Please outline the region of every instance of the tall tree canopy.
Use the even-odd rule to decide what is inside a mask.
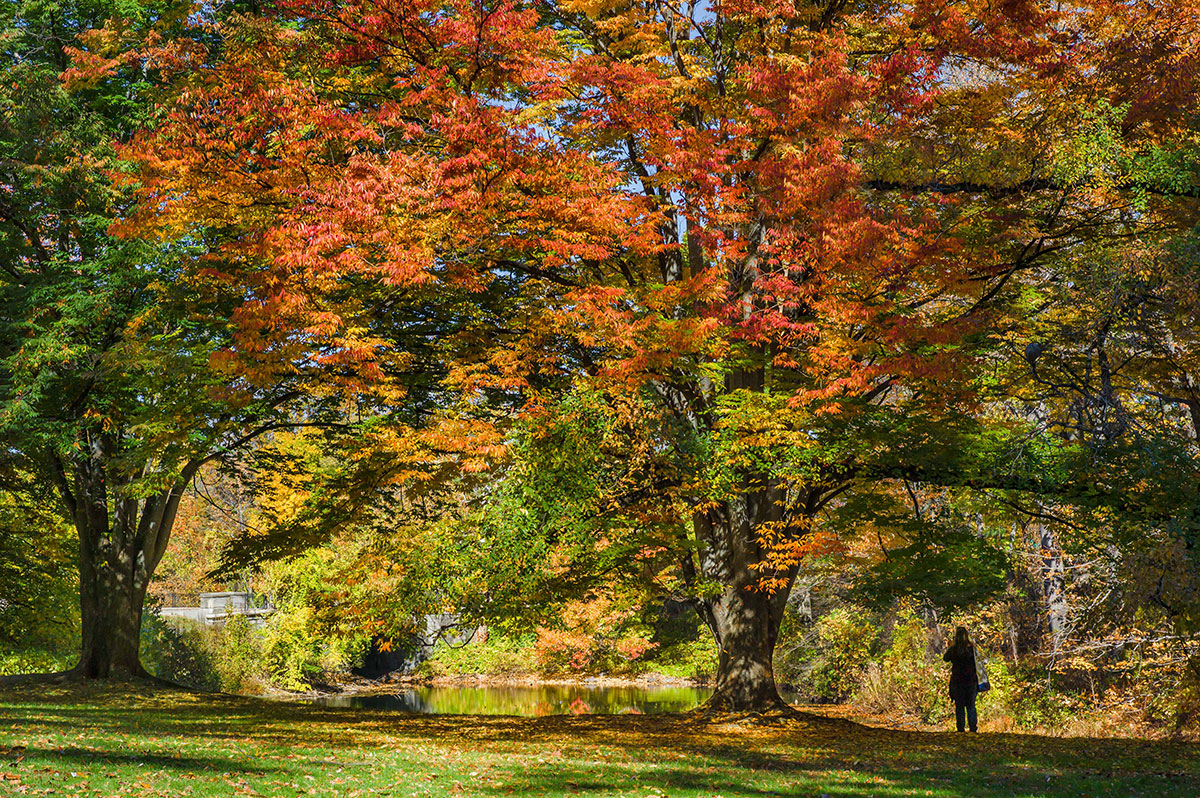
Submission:
[[[78,60],[85,79],[104,87],[132,63],[159,70],[170,89],[153,124],[121,149],[136,164],[137,209],[120,225],[123,233],[203,244],[198,273],[242,299],[228,368],[251,375],[270,363],[308,363],[356,386],[386,385],[395,401],[421,385],[421,407],[391,440],[401,449],[388,475],[404,485],[427,481],[447,462],[474,473],[512,460],[529,471],[564,467],[599,520],[579,534],[575,554],[633,569],[671,565],[722,650],[714,706],[746,710],[778,703],[771,662],[784,602],[805,553],[822,545],[817,514],[848,491],[888,478],[1052,492],[1065,482],[1073,450],[1014,445],[1035,426],[1028,413],[982,402],[1014,353],[1033,286],[1086,242],[1113,240],[1164,220],[1124,196],[1147,180],[1121,183],[1115,200],[1082,190],[1095,162],[1085,141],[1071,159],[1072,134],[1106,102],[1114,108],[1142,77],[1191,56],[1176,47],[1186,32],[1156,12],[1152,31],[1127,6],[964,2],[903,4],[461,0],[290,0],[252,7],[198,5],[181,33],[131,48],[120,21],[92,34]],[[1157,113],[1161,97],[1139,105],[1136,134],[1149,143],[1180,135],[1180,118]],[[525,542],[556,528],[550,505],[527,524],[505,519],[493,531]],[[1190,88],[1174,85],[1172,97],[1195,110]],[[1124,71],[1107,83],[1103,66],[1119,62]]]
[[[80,35],[120,16],[129,36],[151,28],[167,33],[182,21],[166,6],[120,2],[35,2],[6,3],[0,13],[0,264],[0,463],[4,505],[46,512],[50,495],[77,535],[83,652],[74,673],[85,678],[139,675],[138,639],[147,584],[164,551],[183,492],[202,464],[227,456],[257,436],[284,426],[322,423],[339,400],[331,390],[307,390],[311,365],[299,359],[273,361],[274,366],[234,373],[222,365],[222,358],[238,341],[251,350],[253,335],[229,320],[246,296],[206,278],[195,262],[208,248],[198,226],[168,243],[111,237],[108,229],[133,207],[133,191],[119,183],[122,167],[114,158],[114,142],[127,139],[153,117],[149,96],[157,72],[132,63],[116,64],[101,84],[68,88],[60,80]],[[37,543],[36,513],[5,518],[5,534]],[[43,531],[46,558],[55,551],[57,534],[50,527]]]

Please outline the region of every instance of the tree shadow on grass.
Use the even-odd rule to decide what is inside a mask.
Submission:
[[[543,765],[522,771],[516,778],[489,786],[486,792],[493,795],[610,793],[616,784],[625,790],[647,790],[653,788],[668,795],[696,793],[743,797],[823,795],[829,798],[866,798],[870,796],[977,796],[981,798],[1010,798],[1015,795],[1060,796],[1074,798],[1078,796],[1123,795],[1159,798],[1196,796],[1200,779],[1149,775],[1115,781],[1103,776],[1076,777],[1029,772],[1017,772],[1010,768],[972,773],[884,768],[853,768],[842,763],[834,770],[815,765],[765,776],[761,771],[724,770],[714,773],[701,766],[693,767],[675,765],[614,775],[611,767],[602,773],[584,768]]]
[[[264,766],[255,761],[252,766],[228,757],[214,756],[181,756],[150,752],[117,753],[70,746],[60,748],[27,747],[24,753],[25,761],[53,764],[75,763],[81,766],[109,765],[114,766],[129,765],[192,772],[212,772],[232,774],[281,772],[280,767]]]
[[[687,791],[738,796],[781,795],[824,795],[834,798],[864,798],[868,796],[971,796],[1007,798],[1014,795],[1075,797],[1108,795],[1192,798],[1200,794],[1200,745],[1156,740],[1056,738],[1024,734],[963,735],[952,732],[899,732],[856,725],[798,721],[766,730],[743,727],[691,727],[688,734],[653,742],[597,733],[605,724],[594,724],[590,744],[605,736],[603,745],[625,750],[626,760],[591,768],[567,757],[561,762],[530,765],[521,770],[519,784],[502,784],[489,791],[501,795],[518,786],[546,794],[602,792],[616,783],[639,788],[656,787],[670,795]],[[653,748],[654,756],[638,756],[643,747]],[[562,740],[562,734],[545,734],[544,740]],[[536,740],[536,733],[526,729],[525,740]],[[570,725],[556,722],[542,728]]]
[[[625,790],[655,788],[669,795],[681,790],[716,792],[730,797],[773,796],[796,793],[792,791],[785,793],[782,788],[754,786],[727,774],[715,777],[676,767],[662,769],[651,772],[623,776],[618,779],[605,779],[602,774],[581,769],[556,767],[522,771],[519,778],[489,786],[485,792],[499,795],[528,794],[533,795],[612,793],[615,787]]]
[[[525,742],[562,742],[572,731],[583,732],[586,743],[624,749],[632,764],[615,776],[619,783],[658,787],[664,791],[691,790],[735,795],[810,794],[844,798],[873,795],[1073,796],[1092,795],[1200,796],[1200,745],[1156,740],[1057,738],[1026,734],[963,735],[953,732],[894,731],[820,719],[798,719],[761,728],[751,724],[697,724],[686,718],[661,718],[648,722],[643,718],[561,718],[515,722],[511,732]],[[575,767],[568,761],[524,768],[522,777],[535,791],[598,792],[606,782],[595,769]],[[487,727],[493,734],[504,727],[494,723]],[[638,757],[642,749],[652,749],[654,755]],[[674,760],[686,760],[693,764],[683,768]],[[609,772],[607,782],[610,790],[614,776]],[[493,791],[503,793],[510,784]]]

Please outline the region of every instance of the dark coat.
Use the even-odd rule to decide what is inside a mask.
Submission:
[[[978,680],[975,662],[975,652],[973,646],[969,645],[964,649],[959,649],[952,644],[944,654],[943,659],[951,664],[951,674],[949,684],[949,693],[952,700],[964,704],[971,703],[978,690]]]

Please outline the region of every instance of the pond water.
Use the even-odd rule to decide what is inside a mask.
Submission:
[[[622,687],[575,685],[434,686],[397,688],[393,693],[354,694],[323,697],[311,702],[315,706],[399,711],[407,713],[538,716],[574,714],[648,714],[684,712],[695,708],[712,694],[711,688],[670,686]],[[784,692],[785,701],[793,698]]]
[[[315,706],[391,710],[413,713],[540,716],[564,714],[644,714],[682,712],[692,709],[708,698],[712,689],[691,687],[622,687],[575,685],[482,686],[428,686],[397,689],[395,693],[381,694],[328,696],[312,701]]]

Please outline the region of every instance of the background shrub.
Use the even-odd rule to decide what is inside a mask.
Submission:
[[[355,643],[326,638],[313,630],[303,609],[299,611],[274,613],[262,629],[252,627],[243,616],[233,616],[222,626],[206,626],[187,619],[162,618],[153,612],[147,612],[143,623],[142,660],[148,671],[159,677],[195,688],[246,694],[260,694],[273,689],[295,691],[307,690],[353,664],[356,655],[361,655]]]
[[[510,635],[494,629],[488,629],[484,634],[476,634],[468,643],[451,645],[445,641],[439,641],[430,660],[418,667],[418,674],[424,676],[469,675],[475,674],[520,675],[535,673],[537,666],[534,651],[535,635]]]
[[[856,692],[856,701],[873,712],[892,713],[918,717],[924,723],[938,723],[952,715],[953,709],[948,696],[948,672],[940,653],[931,648],[929,627],[906,605],[897,614],[890,631],[890,643],[877,661],[873,661],[864,671],[861,685]]]
[[[877,627],[867,612],[851,607],[839,607],[821,617],[816,623],[818,647],[806,680],[810,693],[819,699],[836,701],[845,699],[855,691],[870,660],[873,647],[878,639]]]

